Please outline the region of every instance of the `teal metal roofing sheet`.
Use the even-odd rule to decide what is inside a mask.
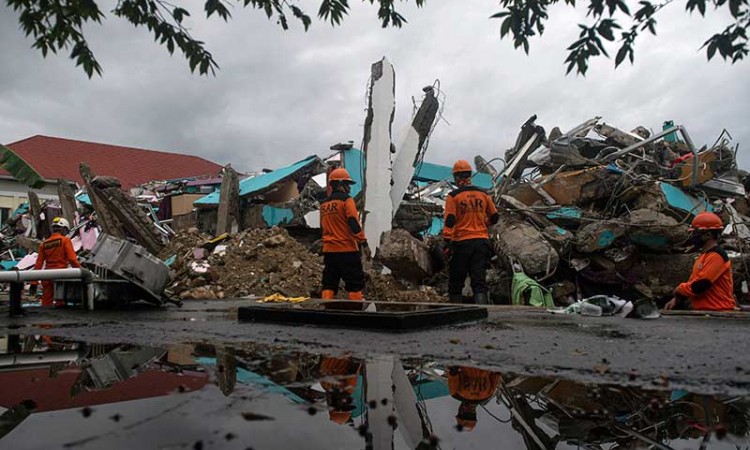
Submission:
[[[318,160],[317,156],[313,155],[306,158],[286,167],[281,168],[249,178],[244,179],[240,181],[240,197],[254,194],[290,176],[312,164]],[[219,205],[220,192],[216,191],[201,198],[193,203],[197,205]]]
[[[415,172],[414,179],[418,181],[422,181],[435,182],[445,180],[453,181],[452,168],[449,166],[445,166],[427,162],[423,162],[417,165]],[[489,174],[474,172],[472,179],[472,184],[483,189],[492,189],[492,177]]]

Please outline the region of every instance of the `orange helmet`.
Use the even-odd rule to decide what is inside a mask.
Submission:
[[[469,162],[465,160],[459,160],[454,163],[452,172],[455,176],[456,173],[467,172],[472,172],[472,170],[471,166]]]
[[[702,212],[697,214],[693,220],[689,231],[702,230],[722,230],[724,227],[723,223],[720,217],[714,213],[708,212]]]
[[[347,170],[343,168],[336,168],[329,173],[328,179],[329,183],[331,182],[338,181],[347,183],[352,184],[356,183],[350,176]]]

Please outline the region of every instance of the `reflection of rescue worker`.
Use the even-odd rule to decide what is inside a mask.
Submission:
[[[450,257],[449,270],[449,302],[460,303],[463,299],[461,292],[467,275],[471,276],[471,285],[474,296],[474,302],[478,304],[489,304],[487,292],[486,273],[492,254],[492,249],[489,241],[488,226],[497,223],[499,215],[491,197],[481,189],[471,185],[472,168],[467,161],[459,160],[453,165],[453,177],[458,188],[448,195],[445,207],[443,237],[447,244]]]
[[[358,217],[358,212],[353,199],[349,195],[351,185],[355,183],[344,168],[336,168],[329,174],[329,184],[332,189],[332,193],[320,206],[324,262],[324,267],[322,281],[322,299],[333,299],[338,291],[339,282],[342,278],[350,300],[363,300],[362,292],[365,284],[360,252],[360,247],[366,244],[366,239]]]
[[[691,233],[690,240],[694,247],[701,252],[694,264],[691,275],[688,281],[680,284],[674,289],[674,298],[665,305],[665,309],[669,310],[677,307],[698,310],[731,310],[735,308],[736,304],[733,293],[733,281],[731,263],[727,254],[718,244],[724,226],[721,219],[715,214],[708,212],[702,212],[695,216],[690,229]]]
[[[330,420],[342,425],[348,423],[352,417],[352,411],[355,409],[352,396],[356,387],[361,367],[361,364],[356,363],[349,357],[338,358],[334,357],[323,356],[320,367],[320,375],[324,378],[321,382],[321,385],[326,392],[326,400],[328,405]]]
[[[58,269],[72,267],[77,268],[81,267],[79,263],[71,241],[66,235],[70,226],[67,220],[63,218],[55,217],[52,223],[52,232],[51,236],[41,243],[39,249],[37,259],[35,265],[35,270],[46,269]],[[43,292],[41,302],[43,306],[50,306],[53,304],[54,292],[54,281],[42,281]]]
[[[459,366],[452,366],[448,368],[448,385],[451,396],[461,402],[456,417],[457,423],[463,430],[470,431],[476,426],[477,420],[476,409],[478,405],[486,404],[495,394],[497,390],[502,376],[498,373],[475,368]]]

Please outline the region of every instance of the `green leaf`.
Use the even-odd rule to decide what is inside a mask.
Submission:
[[[629,47],[625,44],[623,44],[618,51],[615,60],[615,67],[618,67],[624,60],[627,55]]]

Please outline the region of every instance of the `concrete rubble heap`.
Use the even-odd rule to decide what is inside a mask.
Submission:
[[[163,260],[175,256],[172,266],[172,282],[167,290],[169,295],[179,298],[218,299],[232,297],[262,297],[278,293],[288,297],[319,297],[321,276],[323,265],[321,256],[315,253],[292,237],[286,229],[278,227],[267,229],[258,228],[245,230],[235,235],[216,238],[193,229],[177,235],[159,255]],[[439,300],[439,296],[430,290],[410,290],[392,277],[371,271],[368,275],[368,294],[380,298],[398,298],[422,301]],[[345,291],[339,297],[346,298]]]

